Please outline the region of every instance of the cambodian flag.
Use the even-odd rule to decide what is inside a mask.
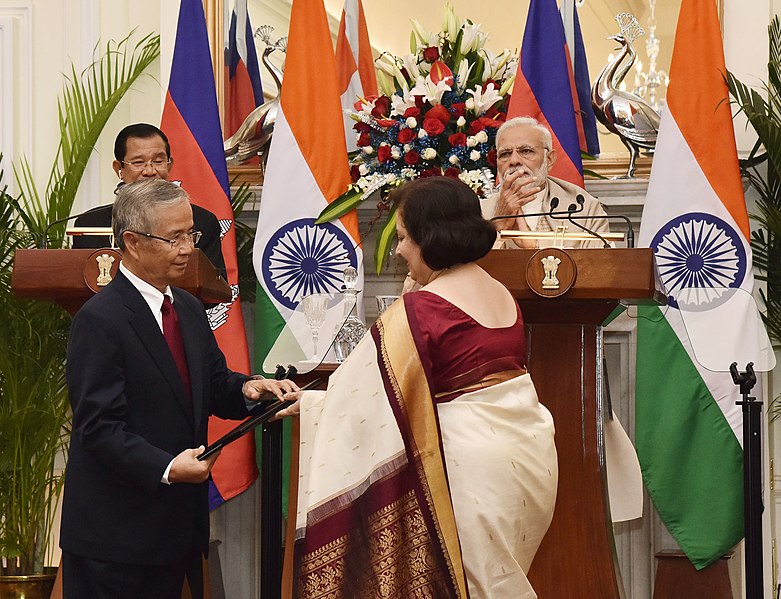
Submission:
[[[551,170],[550,175],[583,186],[583,177],[579,138],[570,75],[569,63],[563,24],[555,0],[531,0],[523,40],[520,60],[507,118],[519,116],[532,116],[551,130],[554,147],[559,154]]]
[[[573,96],[581,150],[593,156],[598,156],[600,151],[597,128],[596,117],[592,108],[590,95],[591,87],[586,54],[579,21],[575,0],[562,0],[560,11],[564,27],[566,43],[568,49],[571,68],[571,85],[575,92]]]
[[[225,59],[224,118],[223,134],[227,138],[235,133],[250,113],[264,101],[257,55],[246,0],[237,0],[230,17],[229,28],[226,36]]]
[[[174,162],[171,179],[181,180],[183,188],[190,194],[192,202],[214,213],[220,221],[222,236],[222,249],[229,283],[233,291],[232,302],[209,309],[209,319],[219,344],[226,357],[229,368],[241,372],[250,372],[249,356],[238,292],[238,279],[235,232],[225,157],[206,24],[201,0],[183,0],[169,3],[178,9],[177,25],[174,39],[164,40],[163,61],[170,61],[170,70],[163,67],[163,73],[170,72],[161,125],[169,139]],[[258,478],[253,435],[246,435],[225,448],[212,470],[210,505],[212,509],[247,489]],[[236,425],[213,417],[209,421],[209,442],[214,441]]]

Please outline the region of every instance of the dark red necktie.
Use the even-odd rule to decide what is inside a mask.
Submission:
[[[165,296],[162,306],[162,315],[163,333],[170,349],[180,374],[188,398],[191,398],[191,388],[189,372],[183,340],[177,312],[168,296]]]

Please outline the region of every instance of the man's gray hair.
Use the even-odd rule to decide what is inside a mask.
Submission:
[[[115,240],[120,250],[125,251],[123,235],[124,231],[132,231],[144,233],[151,233],[157,224],[155,216],[157,208],[169,206],[183,201],[189,201],[189,196],[179,185],[162,179],[139,180],[121,187],[116,196],[112,211],[112,224]]]
[[[543,144],[547,150],[551,150],[553,146],[551,133],[548,128],[532,117],[524,116],[526,117],[515,117],[505,122],[498,128],[496,136],[496,147],[499,148],[499,142],[500,138],[504,132],[515,127],[524,126],[533,128],[540,132],[543,137]]]

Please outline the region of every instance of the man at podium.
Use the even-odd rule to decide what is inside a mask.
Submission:
[[[558,226],[563,224],[580,231],[566,219],[566,211],[570,205],[582,206],[582,211],[578,207],[577,217],[590,217],[579,221],[585,228],[600,234],[610,231],[605,212],[599,201],[580,187],[566,181],[548,176],[549,171],[557,158],[557,151],[553,148],[551,132],[532,117],[517,117],[507,121],[498,129],[496,137],[497,172],[500,183],[500,191],[481,201],[482,214],[487,220],[500,215],[522,215],[517,217],[493,221],[497,230],[512,230],[536,232],[554,232]],[[538,241],[534,239],[516,238],[502,241],[503,247],[538,248]],[[603,247],[603,242],[596,238],[589,240],[564,240],[564,247],[576,248]],[[565,213],[557,218],[550,216],[552,198],[558,198],[559,202],[554,211]]]
[[[124,185],[142,179],[160,179],[169,180],[169,173],[173,162],[167,137],[160,129],[150,124],[138,123],[124,127],[118,134],[114,146],[115,159],[112,166],[119,179],[116,192]],[[215,215],[202,207],[192,204],[193,216],[196,229],[203,234],[197,246],[213,264],[222,277],[226,279],[226,271],[221,248],[220,225]],[[111,227],[111,215],[113,203],[94,208],[75,220],[76,227]],[[73,248],[98,248],[111,246],[109,237],[80,235],[73,238]]]
[[[124,186],[119,192],[114,207],[113,233],[124,255],[114,280],[84,304],[74,318],[68,343],[66,376],[73,420],[63,499],[61,537],[64,598],[105,597],[131,599],[142,597],[180,599],[186,575],[193,598],[203,597],[201,564],[208,545],[209,531],[207,479],[218,453],[199,461],[206,442],[209,415],[238,420],[246,418],[253,402],[270,393],[278,398],[299,388],[290,381],[257,380],[228,369],[200,302],[190,294],[173,286],[184,273],[200,232],[194,229],[192,210],[187,192],[172,183],[157,178]]]

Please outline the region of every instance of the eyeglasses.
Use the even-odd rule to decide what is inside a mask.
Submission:
[[[170,157],[165,159],[159,158],[147,161],[137,160],[129,162],[125,161],[121,161],[122,164],[131,170],[139,172],[143,171],[147,166],[151,166],[159,172],[168,170],[171,163]]]
[[[180,235],[173,239],[169,239],[151,234],[135,231],[128,231],[148,238],[159,240],[168,243],[171,249],[178,249],[186,244],[194,246],[198,243],[203,233],[199,231],[192,231],[192,232]]]
[[[540,151],[544,152],[550,150],[543,146],[533,146],[527,145],[525,146],[501,148],[497,150],[497,161],[506,161],[510,159],[515,151],[517,152],[521,159],[525,161],[530,161],[539,157]]]

